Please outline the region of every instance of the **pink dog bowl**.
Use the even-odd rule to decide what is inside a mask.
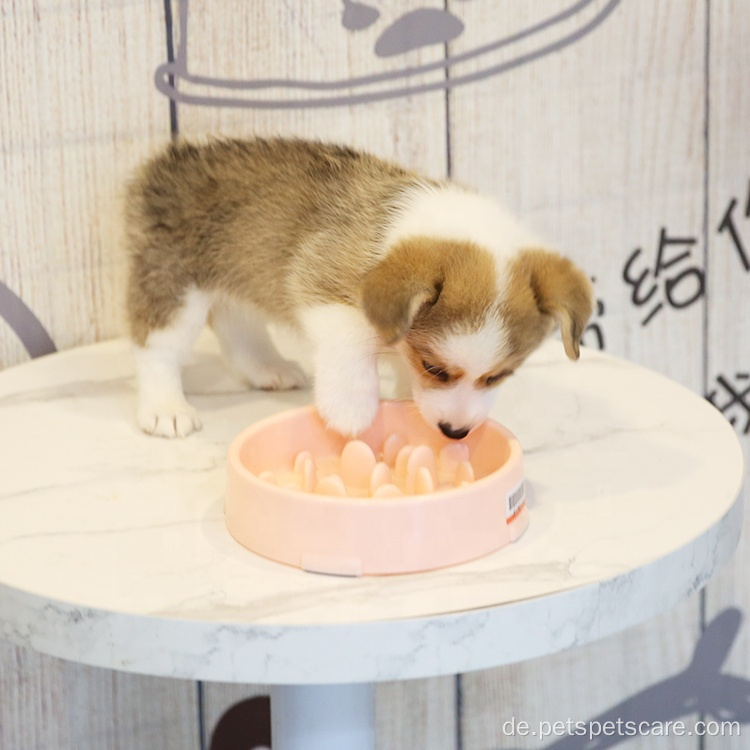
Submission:
[[[459,443],[448,439],[424,422],[412,401],[383,402],[373,425],[353,443],[326,427],[313,407],[293,410],[262,420],[240,433],[230,446],[225,511],[228,530],[240,544],[265,557],[313,572],[353,576],[415,572],[448,566],[486,555],[519,538],[528,525],[520,444],[510,431],[490,419]],[[351,496],[330,494],[344,491],[341,479],[331,480],[332,471],[344,476]],[[470,466],[460,459],[467,448]],[[345,447],[348,458],[338,467]]]

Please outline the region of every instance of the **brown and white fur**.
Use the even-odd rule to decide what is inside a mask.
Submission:
[[[127,225],[130,262],[128,317],[135,346],[138,393],[137,422],[145,432],[165,437],[184,436],[201,427],[198,415],[183,395],[180,366],[203,325],[209,320],[230,363],[252,387],[267,389],[297,388],[307,383],[303,370],[277,353],[265,328],[269,321],[290,325],[306,334],[313,344],[314,391],[317,408],[330,427],[349,436],[368,428],[377,410],[379,388],[375,357],[384,346],[397,349],[411,370],[413,396],[426,421],[457,439],[486,419],[497,385],[514,371],[558,323],[566,353],[574,360],[579,357],[579,342],[592,308],[591,287],[586,275],[561,255],[545,249],[497,203],[451,183],[431,180],[352,149],[299,140],[257,139],[174,145],[145,165],[128,190]]]

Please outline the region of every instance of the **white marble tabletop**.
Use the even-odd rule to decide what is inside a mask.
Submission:
[[[520,541],[482,559],[443,570],[403,576],[350,578],[315,575],[265,560],[242,548],[226,532],[223,517],[226,448],[233,436],[257,418],[311,401],[309,392],[271,394],[247,391],[226,371],[209,336],[204,336],[185,376],[189,397],[200,409],[205,429],[185,440],[171,441],[141,435],[134,424],[132,366],[128,344],[114,341],[45,357],[0,373],[0,637],[21,646],[84,663],[149,674],[222,681],[303,684],[389,680],[470,671],[529,658],[585,642],[635,624],[700,588],[735,549],[741,528],[742,454],[734,431],[717,410],[695,395],[659,375],[604,354],[585,349],[578,364],[566,361],[559,342],[549,341],[502,389],[493,416],[516,433],[524,450],[531,526]]]

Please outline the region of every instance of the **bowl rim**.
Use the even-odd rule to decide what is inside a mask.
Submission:
[[[422,504],[433,499],[452,498],[480,491],[488,485],[501,481],[505,475],[515,471],[522,458],[522,450],[518,438],[506,427],[490,417],[485,420],[480,427],[486,427],[500,434],[509,446],[509,455],[501,465],[483,477],[472,482],[461,492],[455,491],[461,488],[452,487],[418,495],[404,495],[392,497],[342,497],[334,495],[322,494],[289,488],[283,488],[262,479],[244,465],[240,457],[240,452],[250,436],[270,425],[302,413],[312,414],[319,417],[318,412],[313,404],[280,411],[263,418],[245,428],[233,438],[229,446],[227,467],[229,472],[234,472],[240,479],[258,487],[274,496],[288,500],[292,498],[309,502],[321,502],[345,505],[346,507],[376,505],[380,506],[385,503],[414,504]],[[401,404],[412,403],[409,399],[380,400],[380,408],[385,404]],[[522,468],[522,481],[525,481],[525,473]],[[356,440],[357,438],[343,438],[347,440]]]

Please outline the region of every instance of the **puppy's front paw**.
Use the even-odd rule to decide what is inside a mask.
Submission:
[[[319,405],[318,410],[328,426],[332,429],[347,437],[355,437],[371,425],[376,415],[378,407],[378,399],[372,399],[367,403],[343,405],[339,403],[332,409]]]
[[[373,382],[357,384],[353,383],[345,384],[341,383],[339,388],[318,388],[316,395],[316,405],[319,412],[328,426],[345,436],[350,437],[357,436],[371,425],[376,415],[379,404],[377,379]]]
[[[150,405],[141,405],[138,410],[137,417],[138,426],[146,433],[154,436],[168,438],[185,437],[196,431],[201,429],[202,425],[196,410],[185,402],[172,404]]]

